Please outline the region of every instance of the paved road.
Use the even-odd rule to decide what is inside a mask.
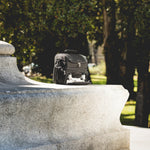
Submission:
[[[150,150],[150,128],[145,128],[130,126],[124,126],[129,129],[130,129],[130,150]]]

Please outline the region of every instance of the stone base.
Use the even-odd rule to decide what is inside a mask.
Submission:
[[[28,150],[129,150],[130,144],[129,142],[130,136],[129,130],[128,130],[124,128],[120,131],[112,132],[113,133],[108,133],[103,135],[99,135],[91,137],[85,137],[82,139],[75,140],[69,141],[63,143],[59,143],[55,144],[47,145],[31,148],[25,149]]]
[[[25,85],[31,84],[25,80],[25,76],[20,72],[19,71],[16,64],[16,58],[14,57],[0,55],[0,86],[1,84],[1,83],[5,83],[9,85],[11,84],[16,85],[16,84],[18,85],[27,84]]]
[[[84,86],[63,86],[52,84],[48,84],[34,83],[26,79],[19,71],[16,64],[16,58],[8,56],[14,52],[14,47],[6,42],[0,42],[0,150],[129,150],[129,131],[123,128],[120,122],[120,115],[129,95],[128,91],[121,86],[117,85],[110,85],[96,86],[92,85]]]
[[[108,85],[96,86],[92,85],[82,86],[61,86],[53,84],[47,84],[47,86],[37,85],[34,86],[30,85],[17,85],[13,87],[0,88],[0,150],[37,150],[77,150],[129,150],[129,132],[121,126],[119,118],[122,110],[128,97],[128,92],[122,86],[112,85]]]

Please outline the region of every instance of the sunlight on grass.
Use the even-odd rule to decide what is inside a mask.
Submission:
[[[122,124],[125,125],[135,125],[135,110],[136,102],[134,101],[128,101],[122,111],[120,119]]]
[[[102,75],[91,75],[91,78],[92,84],[106,84],[106,76]]]
[[[127,101],[125,106],[122,111],[120,118],[121,123],[124,125],[130,125],[134,126],[135,124],[135,113],[136,105],[136,101]],[[149,121],[148,126],[149,128],[150,126],[150,114],[148,120]]]
[[[51,78],[47,78],[44,76],[37,76],[33,77],[30,77],[30,79],[41,82],[48,83],[53,83],[53,80]]]
[[[135,114],[135,108],[136,102],[134,101],[128,101],[125,106],[122,112],[122,114],[127,114],[127,111],[130,115]]]

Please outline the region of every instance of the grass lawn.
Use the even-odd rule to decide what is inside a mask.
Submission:
[[[129,125],[134,126],[135,124],[135,115],[136,101],[134,101],[130,100],[132,101],[127,101],[125,106],[122,111],[120,118],[121,123],[124,125]],[[148,120],[149,120],[148,127],[150,127],[150,114]]]
[[[125,125],[133,125],[134,127],[135,123],[135,110],[136,102],[134,101],[127,101],[125,106],[122,111],[120,118],[122,124]],[[91,79],[93,84],[106,84],[106,76],[102,75],[91,75]],[[46,77],[42,77],[38,76],[39,77],[30,77],[31,79],[42,82],[48,83],[52,83],[52,79],[47,79]],[[134,80],[135,87],[134,89],[136,92],[137,88],[137,78],[135,75]],[[149,128],[150,126],[150,114],[149,116]]]
[[[51,78],[47,78],[44,76],[33,76],[35,77],[30,77],[30,79],[41,82],[48,83],[53,83],[52,79]]]
[[[106,76],[102,75],[91,75],[92,84],[106,84]]]
[[[135,110],[136,102],[134,101],[129,101],[127,102],[126,103],[126,104],[122,111],[120,118],[121,123],[124,125],[135,125]]]

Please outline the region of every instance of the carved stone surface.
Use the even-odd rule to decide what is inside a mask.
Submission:
[[[8,43],[1,41],[0,42],[0,82],[10,84],[30,84],[30,83],[26,81],[24,75],[20,72],[19,71],[17,65],[16,58],[14,57],[8,56],[14,53],[15,51],[15,50],[14,46]]]
[[[16,58],[15,57],[5,56],[0,56],[0,82],[10,84],[31,84],[25,80],[25,76],[20,72],[19,71],[17,67],[16,60]]]
[[[0,55],[12,55],[15,51],[15,47],[12,45],[6,42],[2,41],[0,41]]]
[[[18,71],[15,58],[7,56],[0,57],[0,130],[0,150],[129,150],[129,130],[124,128],[123,127],[120,122],[120,115],[123,108],[129,95],[127,90],[125,90],[121,85],[100,85],[102,86],[94,85],[76,86],[66,85],[46,84],[33,81],[26,78]]]
[[[51,88],[51,84],[49,87],[44,89],[39,86],[33,88],[25,87],[21,86],[12,88],[5,91],[1,91],[0,96],[0,150],[17,150],[37,147],[47,145],[53,145],[58,150],[84,150],[88,150],[90,146],[92,150],[124,150],[129,150],[129,132],[126,128],[125,130],[120,123],[120,114],[123,108],[128,96],[128,92],[121,86],[111,86],[107,85],[103,86],[92,86],[94,85],[84,86],[80,87],[70,86],[63,88],[58,85],[57,89]],[[46,150],[44,148],[40,150]]]

